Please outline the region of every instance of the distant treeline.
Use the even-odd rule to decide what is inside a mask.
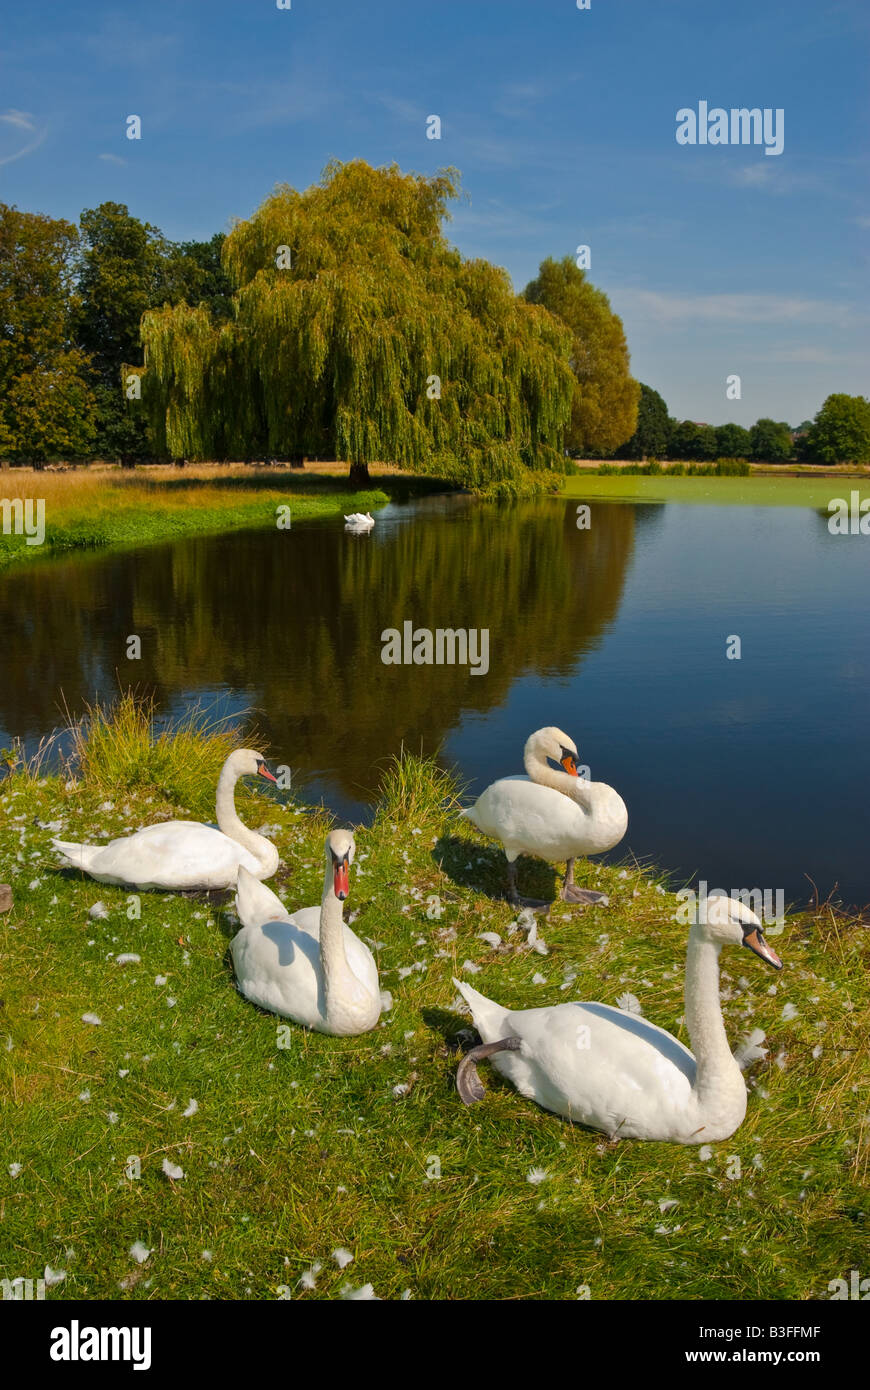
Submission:
[[[794,427],[770,418],[761,418],[749,429],[733,423],[717,426],[672,418],[661,394],[641,383],[637,427],[634,434],[623,446],[606,456],[612,459],[698,461],[703,462],[721,459],[739,459],[762,463],[807,462],[829,464],[844,462],[870,463],[870,403],[864,397],[835,394],[829,395],[813,420],[806,420]]]

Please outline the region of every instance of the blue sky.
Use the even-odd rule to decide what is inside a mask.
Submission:
[[[870,317],[868,313],[870,5],[856,0],[594,0],[585,12],[572,0],[296,0],[283,12],[273,0],[150,0],[147,6],[66,0],[62,4],[7,7],[0,29],[0,201],[70,219],[106,199],[121,201],[174,239],[206,237],[252,211],[277,181],[307,187],[331,156],[428,172],[449,163],[460,168],[465,192],[447,232],[462,252],[505,265],[519,290],[533,276],[541,259],[591,246],[591,279],[608,293],[627,330],[634,374],[662,392],[673,415],[718,423],[770,415],[794,424],[813,415],[829,391],[870,394]],[[784,109],[785,151],[768,157],[760,146],[679,146],[675,138],[677,109],[713,105]],[[726,400],[726,376],[741,376],[742,400]],[[142,140],[126,139],[126,116],[142,117]],[[426,116],[442,119],[442,140],[426,140]]]

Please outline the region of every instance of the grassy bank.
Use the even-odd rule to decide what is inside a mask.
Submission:
[[[866,1267],[868,1247],[868,930],[826,909],[791,917],[775,942],[786,968],[776,977],[745,951],[723,954],[723,1010],[732,1046],[757,1027],[766,1031],[767,1056],[750,1064],[747,1120],[734,1138],[707,1150],[625,1142],[613,1146],[538,1109],[484,1068],[489,1093],[482,1105],[466,1111],[452,1085],[459,1048],[469,1026],[450,980],[455,973],[513,1006],[635,994],[646,1016],[687,1040],[681,1021],[685,929],[671,922],[674,903],[648,870],[594,867],[586,880],[607,889],[612,906],[580,912],[557,908],[541,929],[549,955],[526,949],[510,908],[499,899],[504,858],[455,817],[454,787],[434,766],[411,759],[387,776],[375,823],[359,830],[347,914],[374,949],[393,1004],[371,1035],[339,1040],[293,1029],[290,1048],[279,1048],[276,1020],[247,1004],[234,989],[226,951],[236,924],[224,901],[145,893],[137,920],[126,892],[56,868],[49,836],[99,840],[171,814],[210,816],[215,775],[233,733],[189,734],[152,752],[147,727],[134,718],[119,737],[104,728],[80,744],[76,775],[40,778],[18,771],[0,786],[0,879],[13,884],[14,908],[0,918],[0,1107],[0,1277],[41,1278],[45,1265],[67,1273],[48,1298],[334,1298],[368,1283],[381,1298],[573,1299],[584,1286],[592,1298],[826,1298],[828,1281]],[[273,885],[290,909],[319,902],[326,817],[283,794],[240,791],[240,812],[254,827],[269,825],[285,861]],[[548,867],[524,859],[519,877],[525,891],[544,893],[554,885]],[[141,1265],[128,1253],[136,1241],[152,1252]],[[161,1169],[166,1157],[185,1172],[174,1182]],[[354,1259],[342,1270],[331,1253],[342,1248]],[[482,930],[500,934],[501,947],[480,940]]]
[[[591,472],[571,476],[564,481],[563,496],[614,501],[667,502],[768,506],[800,506],[826,510],[832,497],[849,498],[850,489],[858,489],[863,497],[870,494],[870,480],[833,474],[827,477],[773,476],[756,472],[748,477],[670,476],[666,473],[652,476],[634,475],[597,475]]]
[[[152,472],[88,471],[54,474],[10,470],[0,474],[0,497],[45,501],[45,539],[43,545],[27,545],[25,535],[4,535],[0,529],[0,568],[76,550],[139,546],[185,536],[277,524],[279,506],[290,506],[291,521],[374,509],[390,500],[385,487],[395,488],[395,481],[385,476],[381,486],[361,492],[349,490],[346,477],[330,474],[228,466],[208,469],[162,469]]]

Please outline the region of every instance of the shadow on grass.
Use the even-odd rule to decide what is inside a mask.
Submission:
[[[508,881],[507,862],[502,851],[479,845],[475,842],[458,836],[445,834],[440,837],[432,851],[433,860],[445,875],[458,886],[466,887],[497,900],[505,900]],[[540,860],[526,856],[520,856],[517,862],[519,891],[521,895],[540,899],[548,902],[554,900],[558,891],[557,876],[552,866]]]

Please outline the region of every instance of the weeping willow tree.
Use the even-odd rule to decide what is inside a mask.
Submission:
[[[235,286],[232,318],[215,322],[205,306],[180,305],[146,313],[141,324],[145,358],[141,397],[150,420],[155,452],[198,459],[320,456],[348,461],[354,483],[367,479],[369,462],[389,461],[413,471],[439,473],[477,488],[519,482],[528,470],[563,467],[562,438],[570,419],[575,382],[570,367],[571,334],[548,310],[514,295],[507,273],[482,260],[464,260],[441,232],[449,200],[459,192],[455,170],[424,177],[356,162],[328,164],[320,183],[302,193],[281,185],[250,219],[237,224],[224,242],[223,263]]]

